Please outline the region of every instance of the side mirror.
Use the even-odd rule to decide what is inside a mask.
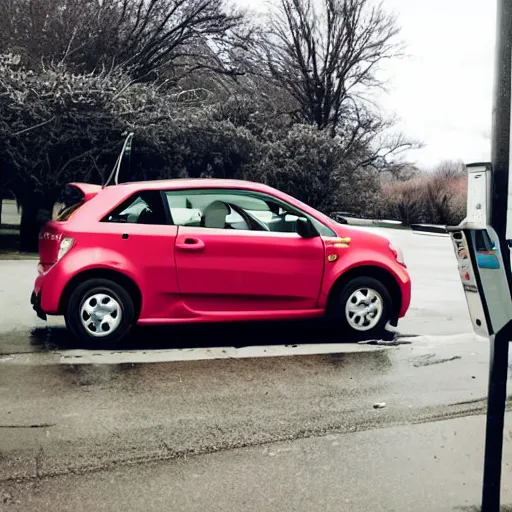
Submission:
[[[303,217],[299,217],[296,222],[297,222],[297,233],[302,237],[307,239],[312,238],[319,236],[319,234],[315,227],[309,219]]]

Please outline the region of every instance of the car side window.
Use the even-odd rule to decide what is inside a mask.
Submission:
[[[317,230],[321,236],[332,237],[337,237],[336,232],[319,221],[316,219],[312,218],[310,219]]]
[[[168,223],[162,201],[161,195],[159,191],[142,191],[133,195],[117,207],[101,221],[105,222],[139,224],[164,225]]]
[[[191,190],[189,191],[172,191],[166,192],[167,199],[173,223],[179,226],[186,226],[205,227],[221,229],[252,230],[264,230],[264,226],[258,224],[258,220],[247,213],[252,209],[268,209],[263,201],[233,193],[211,190],[212,191]]]
[[[260,231],[268,231],[278,233],[297,233],[297,221],[301,212],[263,195],[252,194],[244,191],[190,190],[168,191],[166,195],[173,223],[180,226],[211,227],[209,228]]]

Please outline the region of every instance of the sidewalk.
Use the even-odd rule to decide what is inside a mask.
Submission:
[[[122,467],[81,476],[73,475],[0,487],[1,511],[110,511],[263,512],[287,511],[322,512],[378,512],[382,511],[409,512],[477,511],[481,495],[485,417],[476,416],[424,424],[419,424],[272,444],[199,456],[179,461]],[[504,446],[503,490],[502,495],[503,510],[512,510],[512,414],[508,414]]]

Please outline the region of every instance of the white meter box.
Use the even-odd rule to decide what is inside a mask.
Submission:
[[[471,164],[467,166],[468,172],[467,215],[465,221],[466,224],[470,224],[474,228],[484,228],[489,225],[490,221],[491,187],[492,182],[491,175],[491,168],[490,164],[482,164]]]
[[[481,336],[490,336],[500,331],[512,318],[512,299],[503,261],[503,255],[498,236],[490,224],[492,173],[491,164],[468,164],[468,182],[467,217],[459,226],[449,228],[457,260],[459,273],[464,290],[474,331]],[[506,257],[510,256],[506,247]]]
[[[491,333],[489,327],[484,304],[481,298],[474,267],[471,256],[471,249],[464,231],[461,230],[451,231],[451,236],[457,261],[459,274],[463,287],[473,328],[476,334],[487,338]]]

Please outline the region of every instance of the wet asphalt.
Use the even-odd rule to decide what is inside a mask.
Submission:
[[[488,365],[488,342],[473,335],[449,238],[394,230],[380,230],[402,246],[413,280],[413,301],[408,315],[386,339],[386,344],[356,344],[347,339],[340,340],[317,322],[174,327],[163,329],[138,329],[122,351],[89,350],[71,343],[60,319],[52,319],[49,325],[35,318],[28,301],[35,273],[35,261],[0,261],[0,488],[10,488],[3,504],[24,508],[12,495],[32,499],[34,481],[109,470],[127,464],[143,466],[150,462],[173,461],[182,464],[192,456],[312,439],[321,436],[365,432],[378,434],[378,429],[478,415],[484,413]],[[386,403],[382,409],[373,408],[376,403]]]

